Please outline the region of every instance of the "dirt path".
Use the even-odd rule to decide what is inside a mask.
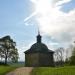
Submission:
[[[19,68],[15,70],[14,71],[7,74],[5,75],[30,75],[31,72],[33,68],[31,67],[21,67],[23,68]]]

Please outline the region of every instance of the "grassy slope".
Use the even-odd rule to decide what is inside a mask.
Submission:
[[[54,68],[46,67],[42,67],[34,68],[32,72],[32,75],[75,75],[75,66],[64,66],[66,67]]]
[[[4,75],[9,72],[19,67],[21,67],[25,65],[18,63],[20,64],[16,63],[18,64],[12,64],[9,66],[4,66],[0,65],[0,75]]]

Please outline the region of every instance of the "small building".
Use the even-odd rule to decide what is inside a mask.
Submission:
[[[25,66],[30,67],[45,67],[54,66],[53,55],[54,51],[50,50],[49,50],[47,46],[41,42],[41,38],[42,38],[40,34],[38,32],[37,38],[37,42],[32,45],[31,48],[24,52],[25,54]]]

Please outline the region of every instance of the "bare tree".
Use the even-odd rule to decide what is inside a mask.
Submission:
[[[58,48],[55,52],[55,58],[57,63],[58,61],[58,65],[62,65],[64,58],[63,54],[64,56],[64,48]]]

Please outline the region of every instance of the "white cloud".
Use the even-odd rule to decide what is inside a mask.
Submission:
[[[29,0],[33,3],[34,3],[35,10],[34,13],[33,13],[28,17],[24,20],[26,21],[30,19],[34,16],[37,16],[37,20],[39,24],[39,27],[42,33],[45,35],[51,36],[63,43],[66,43],[67,44],[73,41],[75,36],[75,9],[71,10],[67,13],[64,12],[59,9],[62,8],[62,5],[67,3],[73,0]]]
[[[26,22],[34,16],[36,15],[36,12],[32,13],[31,15],[24,19],[24,22]]]
[[[56,5],[60,5],[70,2],[72,0],[53,0],[57,2]],[[59,2],[58,3],[58,1],[59,1]]]
[[[39,23],[40,30],[45,34],[50,35],[54,37],[60,41],[63,41],[61,42],[65,41],[65,39],[68,41],[72,41],[72,40],[75,36],[75,9],[71,10],[70,12],[66,13],[60,10],[60,9],[62,6],[62,4],[70,2],[72,0],[52,0],[52,5],[47,4],[49,3],[50,0],[45,0],[48,1],[48,3],[46,2],[41,2],[42,0],[40,2],[40,4],[38,10],[39,8],[38,12],[40,12],[36,14],[39,15],[40,15],[37,19]],[[45,7],[47,8],[43,8],[43,6]],[[68,34],[68,38],[67,36]],[[37,8],[37,5],[36,6]],[[67,40],[68,39],[70,40]]]

